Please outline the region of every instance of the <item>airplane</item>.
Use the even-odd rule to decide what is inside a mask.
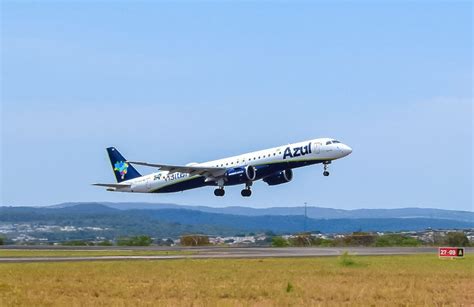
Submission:
[[[92,185],[106,187],[106,191],[144,193],[164,193],[177,192],[207,186],[215,186],[214,195],[221,197],[225,195],[224,187],[243,184],[245,186],[241,193],[244,198],[252,195],[251,187],[254,181],[261,180],[271,186],[277,185],[289,182],[293,179],[293,169],[316,164],[323,164],[323,176],[329,176],[328,166],[332,161],[345,157],[352,153],[352,148],[332,138],[319,138],[296,143],[248,153],[202,163],[191,163],[184,165],[170,165],[126,160],[115,147],[108,147],[107,151],[116,179],[118,183],[96,183]],[[158,168],[157,172],[142,176],[132,165],[137,165]]]

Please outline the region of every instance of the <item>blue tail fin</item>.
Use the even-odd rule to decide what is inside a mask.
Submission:
[[[133,166],[126,162],[127,161],[120,153],[117,149],[113,147],[109,147],[107,150],[110,161],[117,181],[119,183],[123,181],[128,180],[135,178],[142,176]]]

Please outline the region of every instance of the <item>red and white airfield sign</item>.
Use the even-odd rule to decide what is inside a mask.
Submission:
[[[463,258],[465,253],[465,252],[464,248],[458,247],[439,247],[439,251],[438,254],[439,258]]]

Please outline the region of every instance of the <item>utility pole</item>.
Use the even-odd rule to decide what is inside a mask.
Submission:
[[[304,212],[304,232],[308,231],[307,230],[307,202],[304,202],[304,206],[305,204],[304,209],[305,209]]]

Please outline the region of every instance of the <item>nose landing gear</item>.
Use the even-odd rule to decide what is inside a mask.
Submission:
[[[324,167],[323,175],[327,177],[327,176],[331,175],[330,174],[328,170],[328,165],[332,162],[325,162],[323,163]]]

